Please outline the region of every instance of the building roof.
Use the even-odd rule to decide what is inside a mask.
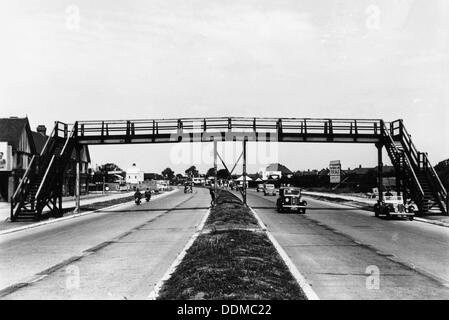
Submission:
[[[352,169],[344,170],[341,171],[345,173],[346,174],[350,174],[363,175],[368,173],[371,171],[377,171],[377,166],[375,167],[360,167]],[[394,173],[395,170],[393,166],[384,165],[382,168],[383,174],[387,174]]]
[[[0,118],[0,141],[7,142],[11,145],[14,151],[18,150],[23,131],[26,130],[30,144],[30,148],[34,154],[35,149],[32,136],[31,131],[28,120],[28,118],[12,118]]]
[[[40,154],[44,147],[48,138],[48,136],[42,134],[37,132],[31,131],[36,151],[36,153]]]
[[[158,180],[163,179],[163,176],[157,173],[144,173],[144,180]]]
[[[283,174],[292,174],[291,170],[289,169],[285,166],[279,163],[273,163],[266,167],[266,171],[279,171]]]

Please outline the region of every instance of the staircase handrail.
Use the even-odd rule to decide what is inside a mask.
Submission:
[[[416,162],[416,167],[419,168],[419,161],[418,157],[419,152],[415,145],[414,144],[411,138],[411,136],[403,124],[402,119],[401,121],[402,139],[403,139],[405,143],[403,144],[407,145],[410,153],[414,158],[414,159]]]
[[[45,154],[46,153],[49,146],[49,143],[52,138],[58,137],[59,125],[60,124],[67,126],[66,124],[60,121],[55,121],[55,125],[46,142],[40,154],[41,156]]]
[[[426,153],[423,153],[424,167],[428,170],[430,175],[436,182],[437,193],[442,199],[439,199],[440,202],[442,200],[442,204],[445,208],[446,214],[449,213],[449,209],[448,196],[447,191],[441,181],[433,166],[431,165]]]
[[[46,142],[40,154],[42,157],[46,152],[50,141],[53,137],[55,135],[56,129],[57,124],[56,123]]]
[[[63,155],[65,152],[67,147],[70,140],[74,137],[77,130],[77,122],[75,122],[69,135],[67,138],[61,151],[61,155]]]
[[[49,173],[52,168],[52,165],[54,161],[56,156],[54,155],[53,155],[47,168],[41,183],[35,197],[37,199],[39,199],[40,193],[46,181],[46,179]]]
[[[405,161],[407,165],[408,171],[411,171],[413,179],[416,185],[418,186],[419,190],[420,193],[422,197],[424,196],[424,192],[414,171],[412,166],[411,165],[408,155],[405,153],[403,153]],[[386,135],[389,140],[390,145],[399,153],[400,152],[396,145],[395,144],[393,139],[389,131],[385,125],[384,123],[384,131]]]
[[[11,199],[15,201],[18,195],[20,189],[21,191],[23,184],[27,181],[29,177],[30,171],[33,165],[36,158],[36,154],[35,156],[34,154],[25,172],[23,177],[20,182]]]
[[[425,164],[426,167],[430,169],[430,171],[431,175],[435,178],[439,185],[440,189],[444,195],[447,195],[447,192],[441,180],[436,172],[434,168],[430,163],[429,158],[428,160],[427,154],[424,154]]]
[[[53,168],[55,161],[55,159],[59,156],[57,155],[53,155],[48,165],[45,173],[36,195],[36,199],[39,199],[44,186],[47,181],[47,178],[49,174]],[[69,141],[73,138],[74,135],[76,130],[76,126],[73,126],[73,127],[69,136],[67,136],[66,140],[60,154],[60,156],[64,154],[68,145]]]
[[[424,196],[424,192],[414,171],[415,170],[413,170],[407,155],[405,154],[404,153],[405,157],[406,158],[404,158],[408,165],[409,171],[413,172],[412,173],[413,178],[416,184],[418,185],[421,196]]]

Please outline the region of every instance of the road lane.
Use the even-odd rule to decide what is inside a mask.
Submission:
[[[372,213],[342,205],[325,202],[308,198],[309,208],[306,215],[290,214],[279,214],[274,210],[276,197],[265,197],[249,190],[248,202],[291,257],[301,272],[311,283],[313,288],[321,298],[340,299],[449,299],[449,289],[445,285],[448,281],[448,259],[449,229],[418,222],[385,220],[374,218]],[[380,270],[380,289],[374,289],[366,283],[374,278],[368,278],[367,271]]]
[[[49,225],[0,236],[0,283],[3,288],[27,279],[72,257],[87,255],[86,251],[99,245],[108,244],[99,250],[88,251],[89,255],[75,262],[83,267],[86,260],[93,261],[100,259],[81,271],[81,279],[88,283],[100,278],[95,269],[96,265],[105,276],[117,277],[115,281],[111,280],[110,283],[121,283],[125,280],[120,273],[114,273],[116,268],[126,267],[129,271],[144,267],[155,274],[163,273],[165,265],[169,266],[172,261],[168,261],[172,256],[176,257],[176,251],[185,244],[206,211],[209,201],[208,193],[201,189],[195,189],[194,195],[178,192],[170,196],[137,206],[133,204],[122,206],[109,212],[105,211]],[[52,286],[51,277],[65,271],[65,267],[52,273],[45,279],[26,289],[29,293],[28,297],[39,298],[49,298],[48,294],[53,291],[29,290],[47,285]],[[140,264],[138,258],[152,248],[156,248],[152,262],[160,261],[153,267]],[[125,285],[118,296],[118,287],[105,293],[101,291],[98,295],[92,294],[92,297],[107,298],[112,294],[111,298],[123,297],[129,288]],[[103,265],[101,256],[112,249],[116,248],[109,255],[110,260],[105,258]],[[7,297],[22,297],[24,288]],[[64,298],[78,297],[76,292],[68,292]],[[55,290],[59,297],[64,297],[63,290]],[[82,297],[89,298],[87,291],[83,290]],[[142,235],[143,239],[134,239],[138,234]],[[129,260],[123,260],[125,253],[129,256]],[[147,296],[149,291],[145,286],[144,291]],[[144,234],[147,234],[149,243],[146,242]],[[102,287],[100,279],[96,286]],[[127,279],[131,286],[132,281]]]

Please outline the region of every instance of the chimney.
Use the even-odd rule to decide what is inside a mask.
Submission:
[[[45,136],[46,134],[46,130],[47,130],[45,125],[39,125],[36,130],[37,130],[37,132]]]

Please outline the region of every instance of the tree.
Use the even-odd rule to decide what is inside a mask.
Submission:
[[[165,178],[170,180],[174,180],[173,179],[175,175],[174,171],[170,168],[168,167],[161,172],[161,173],[164,177]]]
[[[185,171],[186,175],[190,177],[198,177],[199,173],[197,169],[196,170],[196,166],[192,165],[194,166],[192,166],[186,170]]]
[[[113,163],[107,163],[97,167],[97,169],[94,173],[93,180],[93,182],[113,182],[118,178],[114,175],[108,174],[108,172],[115,171],[123,171],[119,166]]]
[[[215,169],[213,168],[209,168],[206,174],[206,178],[207,177],[215,176]]]
[[[107,173],[109,171],[123,171],[119,166],[113,163],[108,163],[101,165],[98,168],[99,173],[100,172]]]
[[[225,169],[221,169],[217,171],[217,178],[220,179],[225,179],[229,178],[229,174],[227,170]]]
[[[444,160],[438,163],[434,168],[443,184],[446,188],[447,189],[449,189],[449,159],[445,160]]]

